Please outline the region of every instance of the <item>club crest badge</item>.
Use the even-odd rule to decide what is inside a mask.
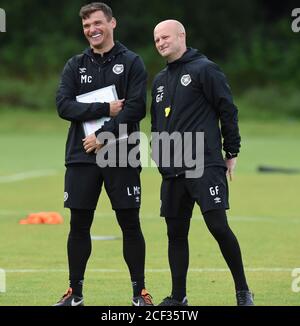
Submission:
[[[122,64],[118,64],[114,65],[113,69],[112,69],[114,73],[118,75],[122,73],[124,70],[124,65]]]
[[[190,84],[191,80],[191,78],[189,74],[185,75],[184,74],[181,78],[181,84],[184,86],[188,86]]]
[[[69,196],[68,193],[69,192],[64,192],[64,202],[66,202],[67,201]]]

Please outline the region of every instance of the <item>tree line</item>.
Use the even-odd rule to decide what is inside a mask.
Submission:
[[[150,1],[136,0],[114,0],[106,1],[112,8],[118,24],[115,34],[116,38],[143,57],[151,80],[155,73],[163,67],[164,63],[156,52],[153,42],[153,28],[161,20],[172,18],[180,20],[186,27],[188,44],[220,64],[235,86],[241,90],[252,85],[262,85],[272,83],[282,83],[296,85],[300,83],[300,70],[298,66],[300,59],[300,33],[294,33],[291,28],[292,19],[291,14],[293,8],[297,7],[297,1],[287,0],[283,2],[260,0],[245,1],[231,0],[191,0],[187,1],[175,0],[154,0]],[[82,32],[81,23],[78,13],[81,6],[87,3],[79,0],[52,1],[24,0],[4,1],[0,6],[5,10],[7,19],[6,33],[0,33],[0,73],[10,77],[27,79],[37,75],[46,77],[60,72],[66,60],[73,55],[82,51],[87,45]]]

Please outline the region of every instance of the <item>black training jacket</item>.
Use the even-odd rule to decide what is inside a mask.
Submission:
[[[76,163],[96,163],[96,155],[93,153],[88,154],[84,151],[82,139],[84,138],[84,133],[82,125],[82,121],[94,120],[102,117],[109,116],[109,103],[80,103],[76,101],[76,96],[84,93],[115,84],[119,99],[125,99],[125,103],[121,112],[105,124],[96,134],[97,135],[101,132],[111,132],[118,137],[118,128],[119,124],[127,124],[128,134],[139,130],[139,121],[145,117],[146,111],[146,90],[147,76],[144,65],[140,57],[128,49],[120,43],[116,42],[114,47],[102,57],[96,54],[89,48],[85,50],[82,54],[72,57],[66,64],[62,73],[61,79],[57,93],[56,100],[58,113],[60,117],[71,122],[66,145],[66,165]]]
[[[240,138],[238,124],[238,112],[236,107],[233,102],[231,92],[225,76],[218,66],[194,49],[188,48],[184,55],[179,59],[171,63],[156,76],[153,83],[151,114],[152,132],[161,132],[165,131],[171,134],[176,131],[182,134],[185,132],[204,132],[204,166],[221,166],[226,167],[224,161],[222,153],[222,145],[221,134],[223,138],[223,148],[225,152],[238,153],[240,146]],[[188,168],[184,166],[175,168],[171,158],[171,167],[166,167],[158,166],[163,177],[173,177],[184,173]],[[195,158],[195,141],[192,146],[193,157]],[[171,150],[171,155],[174,155]]]

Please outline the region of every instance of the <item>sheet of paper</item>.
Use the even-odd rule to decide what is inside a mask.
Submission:
[[[108,103],[113,101],[118,100],[118,97],[115,85],[110,85],[110,86],[99,89],[98,89],[94,91],[79,95],[76,98],[77,101],[83,103],[92,103],[99,102],[104,103],[104,102]],[[83,122],[83,126],[85,134],[85,136],[87,136],[93,133],[97,130],[101,128],[105,122],[110,120],[112,118],[108,117],[104,117],[102,118]]]

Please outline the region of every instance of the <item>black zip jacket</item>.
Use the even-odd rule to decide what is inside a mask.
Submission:
[[[195,49],[189,48],[184,55],[179,59],[171,63],[155,77],[152,90],[151,122],[152,126],[152,132],[161,132],[165,131],[170,134],[176,131],[182,134],[185,132],[204,132],[204,166],[221,166],[226,168],[222,153],[222,145],[221,134],[223,138],[223,148],[225,152],[238,153],[240,146],[240,138],[238,124],[238,111],[233,101],[230,89],[225,76],[216,64],[209,60]],[[182,167],[175,167],[172,163],[174,159],[174,154],[171,150],[171,166],[167,167],[157,166],[164,177],[173,177],[184,173],[188,168],[183,165]],[[196,149],[194,141],[192,147],[193,158],[195,158]]]
[[[89,163],[96,164],[96,155],[93,153],[87,154],[84,149],[82,140],[84,137],[82,122],[97,119],[105,116],[109,116],[109,103],[80,103],[76,101],[76,96],[84,93],[115,84],[119,99],[125,98],[125,102],[122,110],[118,115],[107,122],[96,133],[97,136],[100,132],[111,132],[118,136],[119,124],[127,124],[128,135],[132,132],[139,130],[139,121],[145,117],[146,111],[146,90],[147,76],[144,65],[140,57],[128,49],[120,43],[116,42],[114,47],[102,57],[93,53],[92,49],[88,48],[82,54],[72,57],[66,64],[62,73],[56,99],[58,113],[60,117],[71,122],[66,145],[66,165],[76,163]]]

